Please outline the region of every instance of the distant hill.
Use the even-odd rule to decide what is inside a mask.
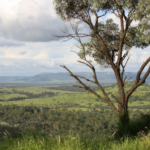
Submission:
[[[72,76],[71,78],[67,73],[53,73],[43,72],[43,73],[30,77],[22,79],[22,81],[29,81],[34,82],[39,81],[37,82],[41,81],[45,81],[60,80],[72,80]]]
[[[22,79],[24,81],[45,81],[60,80],[75,80],[74,78],[68,75],[68,73],[51,73],[45,72],[40,74],[39,74],[32,77],[30,77]],[[97,72],[97,76],[98,80],[116,80],[115,74],[112,72]],[[76,75],[82,76],[88,79],[93,79],[92,74],[93,73],[81,72],[83,73],[79,72],[73,73]],[[124,77],[127,76],[127,78],[132,77],[131,79],[132,81],[136,79],[136,74],[138,73],[130,72],[125,72]],[[147,81],[150,81],[150,76],[148,76],[147,79]],[[142,74],[141,76],[142,78],[144,74]]]
[[[16,81],[23,80],[28,77],[24,76],[0,76],[0,82],[7,82]]]
[[[77,81],[72,77],[67,74],[69,73],[55,73],[43,72],[43,73],[33,76],[29,77],[25,76],[0,76],[0,82],[10,82],[15,81],[20,82],[18,81],[23,82],[32,82],[30,83],[39,82],[44,82],[61,81]],[[109,82],[110,81],[116,82],[116,78],[113,72],[97,72],[97,76],[98,80],[102,82],[103,81],[107,82],[108,84]],[[83,72],[77,72],[73,74],[81,76],[83,76],[88,79],[93,79],[92,74],[93,73]],[[127,78],[132,77],[129,81],[134,81],[136,78],[136,74],[138,73],[132,72],[125,72],[124,75],[124,77],[127,76]],[[150,84],[150,76],[148,76],[146,80],[146,83]],[[141,76],[142,78],[144,74],[142,74]],[[84,79],[81,80],[85,81]]]

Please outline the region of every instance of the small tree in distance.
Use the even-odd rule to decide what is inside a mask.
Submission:
[[[62,38],[75,39],[79,42],[79,46],[80,51],[78,53],[76,52],[81,60],[77,62],[84,64],[90,68],[93,72],[93,80],[88,79],[82,76],[76,75],[71,72],[66,66],[60,66],[66,69],[69,73],[69,75],[75,78],[81,86],[77,85],[71,85],[75,87],[83,88],[87,90],[95,95],[102,101],[108,104],[120,118],[123,125],[129,121],[128,112],[128,101],[130,96],[136,89],[138,87],[144,83],[150,72],[150,65],[142,78],[139,77],[146,66],[150,61],[150,57],[146,58],[144,62],[137,73],[135,82],[131,89],[125,93],[124,86],[130,78],[129,79],[123,78],[124,73],[126,65],[129,59],[129,53],[130,49],[134,46],[141,48],[149,47],[150,41],[150,26],[149,22],[150,16],[150,4],[149,0],[130,0],[54,0],[55,9],[57,13],[64,21],[79,20],[79,22],[75,24],[71,24],[72,29],[75,33],[70,33],[66,27],[63,31],[64,34],[61,36],[54,35],[57,37]],[[119,100],[111,93],[112,97],[118,105],[118,107],[115,106],[110,99],[101,85],[98,81],[95,69],[91,62],[92,61],[87,60],[87,56],[91,56],[101,67],[106,68],[110,68],[114,71],[119,89]],[[114,23],[112,19],[109,19],[104,22],[100,22],[99,19],[107,14],[112,13],[118,17],[120,21],[120,27],[118,24]],[[103,94],[104,98],[97,93],[80,80],[80,78],[84,79],[97,85]],[[86,23],[90,29],[90,33],[81,33],[78,25],[82,22]],[[80,39],[84,37],[89,37],[89,41],[87,43],[83,43]],[[134,21],[138,21],[140,22],[137,27],[130,25]],[[92,14],[95,18],[94,24],[92,21]]]

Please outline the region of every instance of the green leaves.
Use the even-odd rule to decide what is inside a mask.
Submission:
[[[138,36],[140,41],[142,42],[146,42],[148,45],[150,42],[150,1],[148,0],[139,0],[138,4],[136,6],[136,10],[133,14],[132,17],[132,19],[140,21],[139,22],[139,23],[137,27],[138,32],[137,33],[136,35]]]
[[[54,0],[54,3],[57,14],[65,21],[68,21],[73,19],[77,19],[85,23],[89,26],[91,30],[89,34],[89,38],[88,42],[81,44],[79,55],[81,59],[88,55],[94,59],[102,68],[107,68],[111,66],[109,64],[110,60],[105,52],[107,47],[109,54],[112,58],[113,61],[115,61],[115,56],[121,47],[121,51],[128,51],[134,46],[141,48],[144,48],[148,46],[150,41],[150,22],[149,24],[150,16],[150,4],[149,0],[111,0],[113,1],[107,0],[69,0]],[[107,15],[109,13],[114,13],[119,19],[121,23],[122,21],[122,25],[118,26],[118,24],[114,23],[112,19],[109,19],[105,21],[99,21],[100,17],[99,14],[103,14]],[[98,19],[92,24],[91,18],[93,14]],[[140,21],[138,26],[131,26],[133,21]],[[102,40],[100,43],[99,35]],[[102,46],[106,46],[105,48]],[[123,42],[123,44],[120,43]]]
[[[120,33],[118,25],[114,23],[112,19],[109,19],[104,22],[106,23],[100,22],[98,24],[98,34],[102,37],[104,42],[108,44],[108,50],[109,50],[111,54],[113,49],[114,51],[114,46],[117,50],[119,47]],[[102,67],[101,69],[110,67],[109,66],[109,65],[105,63],[105,60],[108,60],[105,53],[104,52],[102,44],[99,41],[96,36],[96,32],[95,34],[91,29],[90,35],[92,36],[88,39],[90,40],[86,43],[84,43],[84,47],[86,47],[86,55],[88,55],[94,58],[95,61]],[[81,47],[79,54],[80,52],[80,56],[82,56],[84,53],[84,51]],[[113,43],[113,47],[111,47],[112,45]]]

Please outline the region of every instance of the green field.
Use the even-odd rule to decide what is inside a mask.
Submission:
[[[110,107],[106,104],[100,101],[97,97],[90,93],[82,89],[69,86],[37,86],[18,86],[9,85],[1,87],[0,88],[0,104],[4,105],[7,104],[28,105],[42,106],[53,107],[57,106],[66,107],[70,109],[76,109],[86,110],[89,108],[93,107],[97,108],[101,108],[103,107],[109,109]],[[149,105],[150,107],[150,85],[145,84],[145,85],[140,86],[132,95],[129,100],[129,108],[132,107],[135,109],[137,108],[146,109]],[[117,85],[112,85],[108,86],[104,86],[106,93],[108,93],[109,97],[113,100],[110,96],[112,92],[117,98],[119,98],[118,89]],[[129,82],[125,87],[125,91],[128,91],[133,84],[133,82]],[[95,91],[103,97],[102,93],[101,92],[98,88],[94,87],[92,87]],[[115,101],[113,103],[116,105]]]

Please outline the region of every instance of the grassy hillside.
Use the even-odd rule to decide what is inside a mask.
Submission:
[[[86,110],[91,107],[100,108],[104,107],[105,108],[110,109],[110,107],[106,104],[100,101],[97,97],[90,93],[82,89],[72,87],[68,86],[58,86],[52,87],[46,86],[40,87],[42,86],[37,86],[17,87],[8,86],[6,87],[1,87],[0,90],[0,104],[4,104],[3,105],[7,104],[28,105],[32,104],[38,106],[45,105],[54,107],[58,105],[62,107],[67,107],[70,109],[79,109]],[[146,84],[141,86],[132,94],[132,95],[129,100],[129,108],[149,108],[150,106],[150,86]],[[117,97],[119,98],[118,89],[117,85],[106,86],[105,89],[106,93],[108,93],[109,97],[113,100],[111,97],[111,93],[112,93]],[[125,91],[128,91],[133,84],[133,82],[129,82],[125,87]],[[95,87],[94,90],[98,93],[103,97],[102,92]],[[116,105],[115,101],[114,104]]]
[[[150,149],[149,137],[150,121],[150,85],[145,84],[141,86],[134,92],[129,101],[129,112],[131,120],[125,130],[119,125],[119,121],[116,115],[107,104],[103,103],[95,96],[82,89],[66,86],[33,86],[29,85],[23,86],[19,86],[9,85],[0,87],[0,150],[30,150],[34,149],[41,150],[45,149],[46,150],[52,149],[59,150],[76,150],[74,149],[83,150],[111,150],[115,149],[126,150],[146,150]],[[118,89],[117,85],[104,86],[105,91],[110,95],[112,93],[118,98]],[[133,82],[129,82],[125,87],[125,91],[128,91],[133,84]],[[100,94],[102,94],[96,86],[91,88]],[[123,136],[126,131],[129,131],[129,136]],[[140,112],[144,112],[143,116]]]

